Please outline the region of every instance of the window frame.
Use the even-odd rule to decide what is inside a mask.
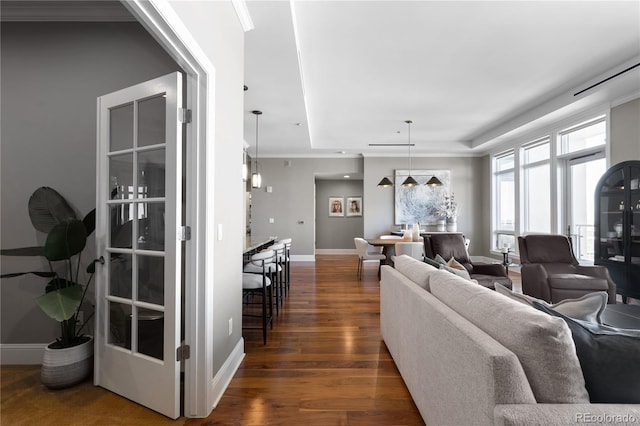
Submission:
[[[523,233],[543,232],[544,231],[530,229],[530,216],[532,212],[529,205],[530,201],[527,195],[528,181],[529,177],[527,171],[531,169],[546,165],[548,168],[549,181],[551,184],[552,174],[551,162],[552,156],[552,135],[546,135],[542,137],[527,143],[522,144],[520,147],[522,161],[520,166],[521,170],[521,178],[520,193],[522,194],[520,202],[520,214]],[[547,159],[526,162],[526,150],[534,148],[548,144],[549,154]],[[549,230],[553,230],[553,215],[549,215]],[[549,205],[551,209],[553,199],[551,191],[549,191]]]
[[[510,140],[499,145],[490,152],[491,222],[490,239],[488,248],[490,253],[497,256],[501,255],[501,248],[497,247],[498,235],[506,234],[513,235],[516,242],[515,247],[511,250],[514,257],[519,258],[517,238],[527,233],[525,229],[524,184],[524,169],[548,162],[550,166],[550,201],[551,211],[557,214],[551,214],[551,233],[565,234],[568,219],[568,208],[562,194],[567,194],[567,166],[569,159],[574,159],[581,156],[604,155],[608,169],[610,165],[610,105],[604,105],[540,127],[530,132],[515,137]],[[497,176],[506,171],[497,171],[496,159],[503,157],[511,152],[514,152],[514,183],[516,190],[514,195],[515,221],[513,231],[498,228],[498,213]],[[558,154],[558,145],[561,141],[562,135],[585,128],[600,122],[605,122],[605,139],[604,144],[567,153]],[[542,143],[548,137],[550,143],[549,160],[542,160],[524,164],[524,149],[538,143]]]

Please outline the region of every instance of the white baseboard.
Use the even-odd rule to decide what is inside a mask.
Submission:
[[[43,343],[41,344],[0,344],[0,364],[5,365],[41,365],[43,360],[44,349],[49,343]]]
[[[315,255],[292,255],[291,254],[290,259],[292,262],[299,262],[306,261],[315,262]]]
[[[244,340],[242,337],[234,349],[213,379],[211,385],[211,390],[213,397],[213,401],[212,410],[216,407],[245,356],[244,347]]]
[[[357,252],[355,249],[316,249],[315,253],[318,255],[327,254],[352,254],[356,256]]]

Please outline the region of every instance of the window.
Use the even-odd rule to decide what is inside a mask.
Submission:
[[[536,232],[547,233],[551,232],[551,193],[550,189],[551,185],[550,162],[550,137],[545,137],[544,139],[524,145],[522,149],[522,181],[523,181],[521,198],[523,203],[523,232]]]
[[[495,175],[494,199],[495,203],[494,244],[492,248],[496,250],[505,246],[515,249],[515,173],[515,158],[513,150],[500,155],[495,157],[494,165]]]
[[[564,155],[560,157],[559,166],[566,184],[566,202],[563,206],[565,213],[564,229],[572,239],[574,252],[579,261],[586,263],[592,263],[594,259],[595,242],[594,194],[596,185],[600,177],[606,170],[606,162],[604,149],[606,142],[606,117],[597,118],[559,132],[559,147]]]
[[[609,112],[600,112],[587,119],[583,117],[567,120],[540,130],[525,140],[512,142],[512,148],[495,153],[492,157],[492,231],[491,251],[501,251],[505,246],[517,252],[517,237],[526,233],[554,233],[571,235],[576,256],[581,262],[588,263],[593,260],[594,194],[595,185],[606,169],[606,149],[609,119]]]
[[[606,118],[602,116],[592,120],[588,121],[568,129],[563,130],[559,134],[558,155],[562,155],[600,146],[606,145]]]

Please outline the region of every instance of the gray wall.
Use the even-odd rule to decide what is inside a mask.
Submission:
[[[83,215],[95,207],[96,117],[96,97],[179,69],[173,60],[161,49],[141,26],[135,23],[3,23],[1,27],[1,84],[2,88],[1,169],[1,247],[6,248],[42,244],[44,236],[33,229],[27,215],[27,202],[33,191],[40,186],[49,186],[59,191]],[[31,276],[4,280],[1,286],[1,343],[44,343],[52,341],[59,333],[59,325],[44,315],[35,304],[34,298],[43,293],[45,280]],[[2,273],[30,268],[40,269],[45,265],[34,259],[2,257]],[[94,243],[91,238],[86,258],[93,257]]]
[[[440,170],[445,169],[451,171],[451,189],[459,205],[459,211],[457,227],[459,232],[463,232],[465,236],[471,239],[470,255],[483,255],[486,251],[485,237],[482,231],[483,219],[483,197],[488,197],[488,189],[483,184],[483,174],[482,159],[478,157],[435,157],[429,158],[419,157],[412,159],[412,169],[417,170],[423,169]],[[396,169],[407,169],[407,158],[386,158],[372,157],[365,158],[364,191],[364,198],[368,201],[364,219],[364,232],[365,238],[371,238],[387,233],[392,229],[396,228],[394,221],[394,188],[377,188],[377,183],[385,176],[393,176]]]
[[[263,180],[263,188],[252,192],[252,234],[257,235],[285,237],[290,235],[294,240],[294,255],[314,255],[314,217],[317,213],[316,224],[320,225],[320,218],[326,215],[326,198],[317,197],[319,206],[315,206],[314,184],[316,175],[343,173],[365,172],[362,187],[363,201],[363,237],[370,238],[387,233],[394,227],[394,192],[392,188],[378,188],[377,184],[382,177],[393,175],[395,169],[405,169],[407,159],[403,157],[395,158],[382,158],[375,157],[362,159],[261,159],[260,164]],[[484,223],[488,215],[484,201],[489,195],[489,187],[485,186],[483,173],[486,173],[486,161],[479,157],[413,158],[413,169],[451,169],[451,184],[461,209],[458,219],[458,229],[471,239],[470,251],[472,255],[486,255],[488,251],[488,235]],[[266,186],[272,186],[273,193],[266,192]],[[268,224],[268,218],[274,218],[275,224]],[[291,161],[291,166],[287,166],[287,161]],[[320,239],[319,230],[316,237]],[[304,220],[304,224],[297,223]]]
[[[213,258],[207,260],[213,270],[213,281],[206,282],[206,287],[212,289],[211,299],[207,299],[207,315],[211,315],[213,331],[213,377],[204,378],[210,384],[242,337],[242,253],[245,238],[244,221],[244,185],[242,179],[244,96],[242,89],[244,82],[244,34],[231,2],[171,1],[172,6],[177,12],[215,68],[215,73],[209,82],[215,97],[208,107],[208,113],[212,115],[207,122],[209,128],[213,128],[213,141],[209,138],[207,142],[208,149],[213,148],[213,164],[207,164],[208,173],[214,176],[214,188],[207,188],[206,201],[215,207],[207,215],[207,226],[210,230],[222,225],[222,239],[213,240]],[[233,320],[233,332],[228,334],[229,319]]]
[[[321,159],[301,158],[260,158],[260,169],[263,180],[263,185],[262,189],[252,191],[252,219],[251,228],[253,237],[266,236],[289,237],[293,238],[292,251],[292,256],[305,256],[310,259],[315,253],[314,239],[315,229],[315,181],[317,176],[325,176],[338,174],[351,174],[362,173],[362,158]],[[272,187],[272,193],[265,192],[267,185]],[[274,224],[269,223],[268,218],[274,218]]]
[[[610,164],[613,165],[623,161],[632,160],[640,160],[640,98],[623,104],[611,109],[611,152],[610,150],[611,159]]]
[[[363,237],[364,227],[364,223],[363,216],[351,216],[329,217],[329,197],[342,197],[345,204],[345,209],[349,208],[346,204],[347,197],[359,196],[362,197],[363,193],[363,180],[357,180],[344,179],[340,180],[316,180],[316,249],[355,249],[353,237]],[[362,204],[363,208],[362,213],[368,207],[364,198]]]

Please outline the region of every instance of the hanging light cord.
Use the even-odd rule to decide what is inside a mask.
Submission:
[[[409,176],[411,176],[411,139],[410,132],[412,120],[407,120],[406,122],[408,125],[408,148],[409,172]]]
[[[258,143],[259,139],[258,134],[259,129],[258,124],[259,114],[255,114],[256,116],[256,173],[258,173]]]

